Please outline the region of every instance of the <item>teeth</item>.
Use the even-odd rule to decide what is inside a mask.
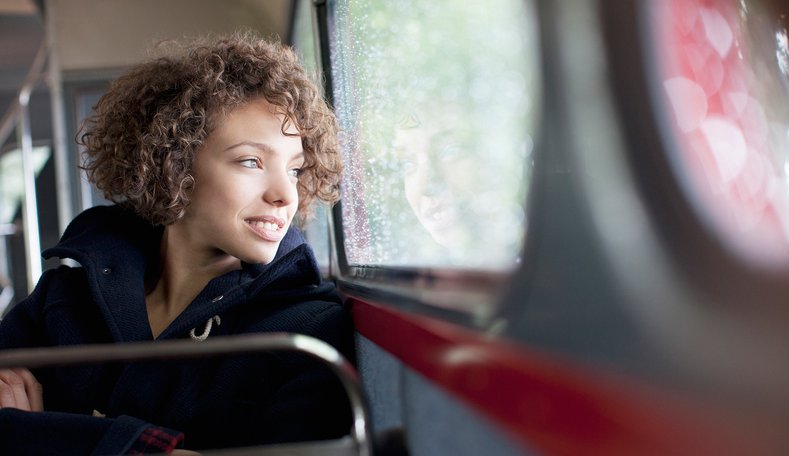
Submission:
[[[278,224],[270,222],[256,221],[252,221],[249,223],[257,228],[261,228],[270,231],[277,231],[279,228]]]

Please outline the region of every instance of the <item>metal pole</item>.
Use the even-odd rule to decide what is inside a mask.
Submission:
[[[24,231],[28,293],[32,291],[41,275],[42,270],[40,240],[35,182],[35,170],[33,158],[32,136],[30,123],[29,106],[30,96],[40,78],[48,52],[48,47],[45,41],[39,49],[17,98],[17,102],[19,107],[17,128],[18,142],[21,147],[23,180],[24,184],[24,198],[22,209]]]
[[[18,137],[18,142],[21,146],[22,168],[24,187],[24,199],[22,207],[22,213],[24,226],[23,230],[25,245],[28,293],[32,291],[41,275],[42,268],[37,203],[35,183],[35,168],[33,158],[32,136],[31,132],[29,110],[29,91],[24,91],[19,94],[20,112],[17,129]]]
[[[46,35],[48,50],[48,79],[52,109],[53,133],[53,155],[55,167],[57,205],[58,209],[59,233],[63,233],[74,215],[74,206],[72,197],[71,184],[72,179],[71,168],[72,163],[68,158],[68,149],[66,139],[65,112],[59,55],[57,47],[54,21],[56,16],[55,1],[47,0],[45,5]]]

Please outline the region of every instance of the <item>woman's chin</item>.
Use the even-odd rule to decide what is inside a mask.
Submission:
[[[237,257],[242,261],[246,263],[253,264],[267,264],[273,261],[276,255],[277,249],[276,248],[272,249],[267,249],[262,251],[252,252],[247,252],[246,251],[244,255]]]

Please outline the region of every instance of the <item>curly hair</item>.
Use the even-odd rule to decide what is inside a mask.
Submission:
[[[128,204],[142,217],[154,224],[170,224],[181,218],[189,204],[195,178],[190,174],[195,154],[215,127],[217,118],[253,99],[263,97],[285,118],[281,130],[284,135],[289,122],[293,122],[301,137],[306,159],[298,180],[299,212],[303,218],[316,197],[331,204],[339,199],[339,182],[342,169],[337,136],[337,124],[334,114],[299,62],[298,57],[289,47],[260,39],[249,31],[225,36],[203,38],[185,45],[178,45],[168,55],[137,65],[115,81],[94,108],[94,114],[83,123],[78,141],[85,149],[86,160],[83,166],[89,178],[104,194],[107,199]]]

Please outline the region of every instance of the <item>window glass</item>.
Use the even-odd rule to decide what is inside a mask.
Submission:
[[[292,35],[294,47],[300,56],[303,64],[308,73],[313,77],[313,82],[322,87],[318,69],[318,58],[315,48],[315,40],[312,21],[311,1],[307,0],[297,1]],[[305,222],[303,229],[305,236],[315,253],[317,261],[324,273],[328,272],[330,261],[330,255],[328,219],[328,209],[325,204],[316,200],[312,207],[313,214]]]
[[[109,205],[114,204],[105,198],[103,192],[90,182],[85,171],[79,168],[78,160],[86,158],[84,147],[73,142],[68,145],[72,148],[77,148],[79,154],[69,154],[68,160],[74,160],[70,164],[73,171],[72,176],[73,182],[79,182],[79,191],[72,198],[79,196],[79,200],[72,200],[78,204],[79,212],[88,208],[99,205]],[[72,131],[77,131],[84,121],[93,114],[93,108],[107,91],[109,83],[93,84],[88,83],[85,87],[77,84],[66,90],[73,93],[73,100],[76,116]],[[68,96],[66,100],[72,100]]]
[[[12,224],[23,203],[24,195],[24,176],[22,170],[22,149],[16,148],[8,151],[0,151],[0,224]],[[32,162],[35,175],[38,176],[51,155],[51,148],[47,146],[32,147]]]
[[[22,151],[19,147],[11,149],[0,149],[0,320],[16,296],[20,300],[24,295],[13,290],[25,290],[24,263],[18,264],[14,262],[14,248],[16,243],[10,235],[16,235],[16,239],[21,241],[21,226],[16,226],[21,214],[25,196],[24,181],[24,175],[22,171]],[[38,146],[32,148],[32,164],[34,173],[37,178],[52,155],[50,146]],[[14,274],[14,268],[21,266],[22,274]]]
[[[789,261],[789,78],[789,48],[787,44],[786,16],[775,1],[733,0],[677,0],[669,2],[654,2],[654,42],[660,61],[659,82],[675,135],[679,140],[676,158],[680,175],[704,218],[719,234],[748,259],[771,263]]]
[[[498,270],[511,268],[519,257],[526,225],[524,204],[529,183],[534,126],[539,100],[536,29],[528,3],[521,0],[488,0],[483,8],[477,2],[404,0],[396,1],[339,0],[330,3],[330,41],[335,104],[341,125],[346,174],[343,189],[342,212],[346,254],[351,265],[434,266]]]

